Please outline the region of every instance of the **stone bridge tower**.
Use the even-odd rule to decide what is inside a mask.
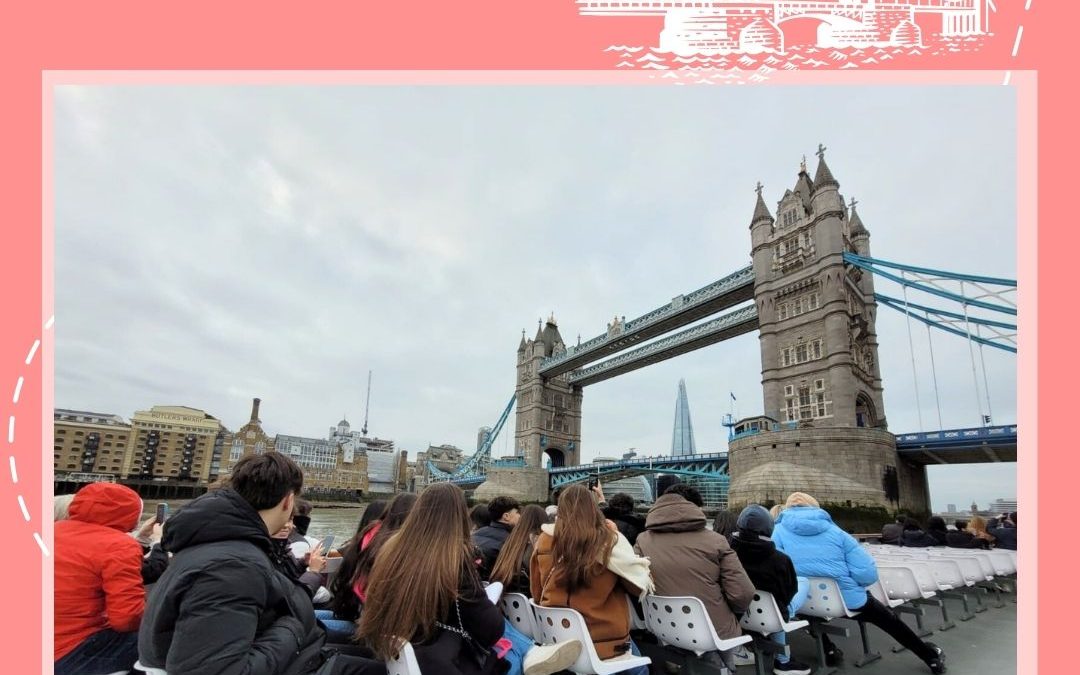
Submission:
[[[817,170],[812,180],[803,161],[794,186],[782,195],[775,219],[764,202],[760,183],[750,227],[761,355],[765,415],[780,423],[782,430],[737,439],[729,445],[730,484],[728,501],[732,506],[761,501],[782,502],[791,491],[809,492],[823,502],[875,505],[924,511],[929,507],[925,469],[906,462],[897,456],[894,437],[887,431],[875,325],[877,311],[872,276],[842,262],[845,251],[869,257],[869,233],[856,212],[854,201],[847,206],[819,145]]]
[[[552,467],[579,465],[580,450],[582,389],[567,383],[568,374],[549,379],[542,378],[539,373],[542,359],[566,352],[555,318],[551,316],[544,325],[540,326],[534,339],[526,340],[524,332],[517,352],[515,455],[524,457],[528,467],[545,468],[549,459]]]

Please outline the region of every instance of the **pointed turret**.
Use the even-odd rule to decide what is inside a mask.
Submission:
[[[849,218],[849,225],[850,233],[853,238],[862,235],[869,236],[869,233],[858,214],[856,209],[857,201],[853,198],[850,203]]]
[[[565,345],[558,330],[557,324],[552,313],[542,330],[538,330],[538,335],[537,340],[544,345],[544,352],[545,356],[551,356],[555,350],[555,345]]]
[[[814,191],[814,185],[807,172],[805,155],[800,165],[800,170],[793,190],[800,198],[807,212],[812,212],[811,203],[811,198]]]
[[[755,207],[751,222],[751,227],[761,221],[766,221],[773,222],[774,219],[763,199],[762,194],[763,185],[759,181],[755,189],[757,194]]]
[[[823,188],[827,186],[839,187],[839,183],[832,174],[825,160],[824,153],[826,148],[820,143],[817,154],[819,161],[814,179],[815,190]]]
[[[525,331],[523,328],[521,340],[519,344],[518,350],[517,350],[519,354],[525,351],[527,345]]]

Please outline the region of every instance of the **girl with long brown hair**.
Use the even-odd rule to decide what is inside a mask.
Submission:
[[[529,643],[511,645],[502,640],[507,620],[487,596],[476,571],[470,534],[470,520],[463,491],[450,483],[437,483],[424,490],[400,529],[383,546],[368,577],[367,596],[357,634],[380,658],[387,659],[397,653],[402,639],[412,643],[422,672],[456,675],[486,675],[510,671],[530,675],[547,675],[571,665],[581,650],[577,641],[529,649]]]
[[[967,531],[973,534],[976,542],[984,548],[988,548],[994,543],[995,539],[987,530],[987,522],[982,516],[974,515],[968,523]]]
[[[583,615],[596,650],[601,659],[609,659],[629,652],[638,653],[629,635],[630,629],[626,592],[639,596],[654,589],[647,559],[636,555],[629,543],[612,522],[605,519],[592,494],[582,485],[573,485],[566,488],[559,497],[557,518],[553,525],[543,525],[530,566],[530,582],[533,600],[543,606],[573,608]],[[647,666],[625,672],[647,674]]]
[[[365,594],[368,577],[373,569],[374,561],[389,538],[400,529],[418,499],[417,494],[407,493],[400,493],[392,499],[381,519],[372,523],[359,536],[360,543],[355,565],[351,573],[345,577],[349,582],[349,587],[361,603],[366,602]],[[339,575],[345,571],[340,569]]]
[[[529,565],[535,542],[539,535],[541,526],[547,522],[547,514],[542,507],[535,505],[527,505],[521,511],[519,521],[514,525],[510,535],[500,551],[493,566],[489,581],[502,583],[506,592],[529,594]]]

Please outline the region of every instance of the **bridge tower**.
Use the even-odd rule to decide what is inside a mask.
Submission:
[[[774,218],[765,203],[760,183],[750,227],[755,284],[754,297],[759,316],[764,414],[780,423],[780,430],[736,439],[729,445],[731,481],[728,501],[732,506],[759,501],[782,502],[791,491],[805,491],[825,502],[926,510],[928,503],[925,469],[898,458],[894,438],[887,430],[875,324],[877,311],[872,276],[843,264],[844,251],[870,256],[869,233],[855,209],[855,201],[847,206],[819,145],[817,170],[812,180],[803,161],[793,187],[785,191]]]
[[[545,454],[553,467],[578,465],[580,456],[580,431],[582,392],[581,387],[573,387],[567,382],[568,374],[546,379],[539,374],[542,359],[565,353],[565,345],[559,332],[555,319],[552,315],[543,326],[539,326],[534,339],[527,341],[523,333],[517,352],[517,360],[515,454],[524,458],[527,466],[541,469],[546,465]]]

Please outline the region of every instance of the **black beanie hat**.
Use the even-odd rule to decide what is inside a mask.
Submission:
[[[768,537],[773,533],[773,520],[769,512],[763,506],[756,504],[752,504],[743,509],[738,517],[736,525],[740,532],[751,533]]]

